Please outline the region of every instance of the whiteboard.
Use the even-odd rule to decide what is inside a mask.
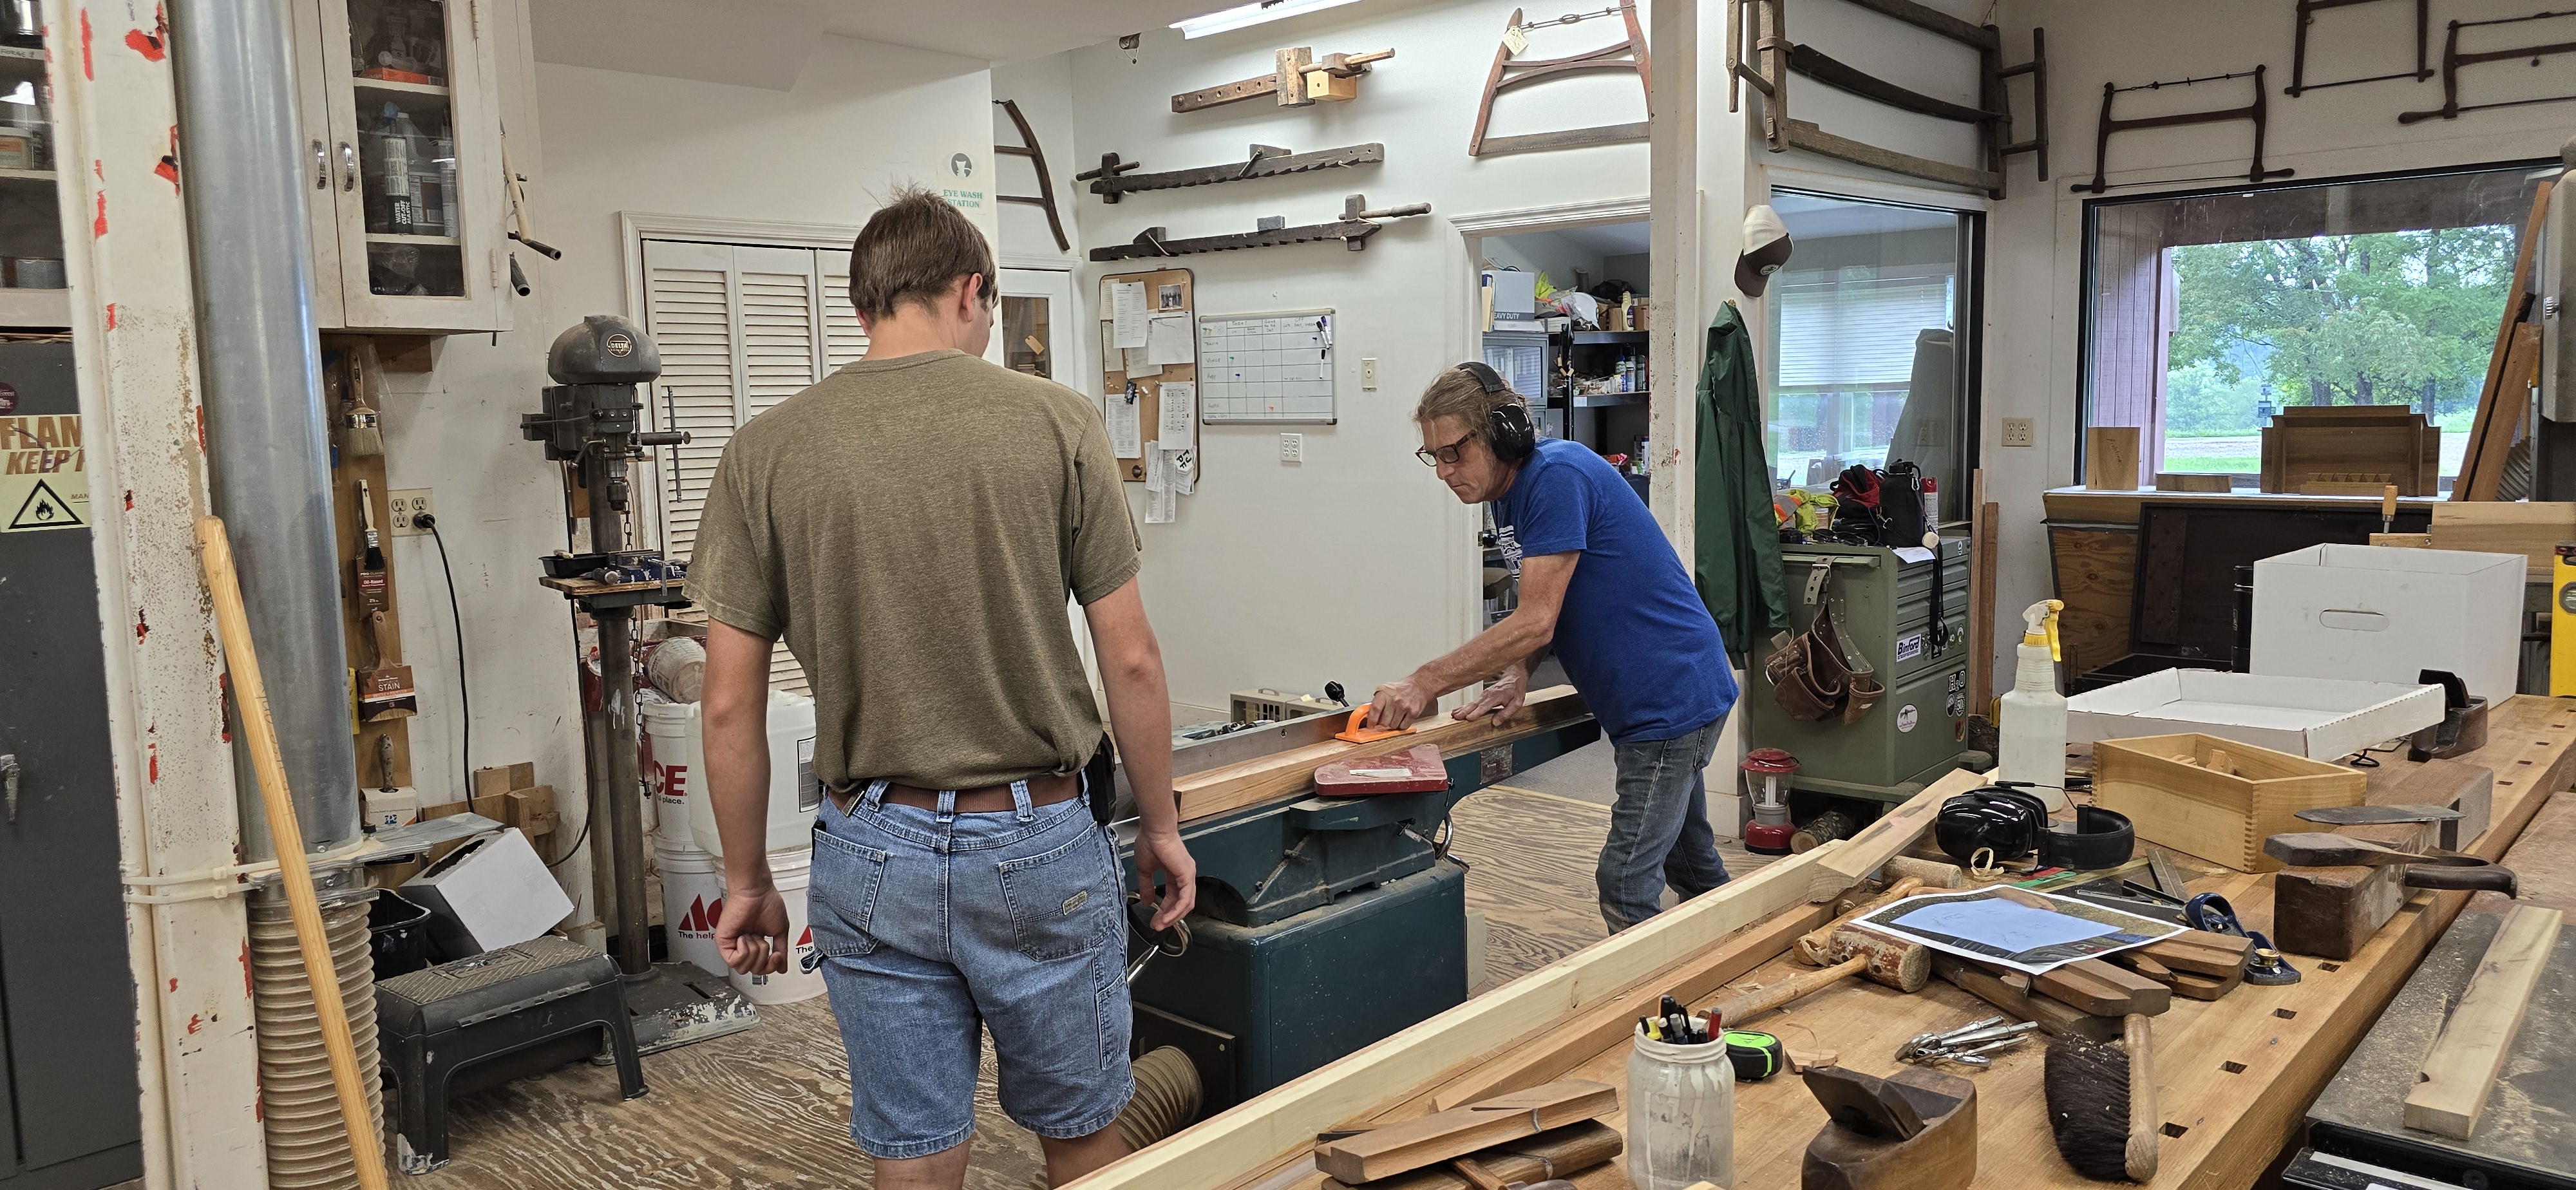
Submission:
[[[1336,417],[1332,352],[1332,309],[1315,309],[1201,318],[1199,326],[1199,394],[1202,423],[1335,423]]]

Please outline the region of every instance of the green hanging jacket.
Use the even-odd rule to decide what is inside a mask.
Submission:
[[[1708,329],[1703,370],[1698,388],[1694,579],[1701,598],[1718,625],[1731,655],[1741,664],[1749,652],[1790,623],[1770,472],[1764,448],[1760,392],[1748,330],[1732,302],[1725,304]]]

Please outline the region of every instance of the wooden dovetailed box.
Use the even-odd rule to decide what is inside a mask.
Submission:
[[[2301,809],[2361,805],[2366,795],[2366,775],[2360,770],[2196,733],[2098,741],[2094,746],[2094,805],[2129,816],[2140,841],[2161,845],[2245,872],[2270,872],[2284,866],[2261,851],[2263,840],[2272,834],[2312,828],[2294,815]]]

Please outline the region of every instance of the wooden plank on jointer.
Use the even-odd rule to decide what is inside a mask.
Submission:
[[[1284,795],[1302,793],[1311,787],[1314,768],[1336,760],[1402,751],[1427,743],[1439,745],[1447,756],[1505,743],[1582,719],[1591,712],[1572,686],[1559,686],[1531,693],[1521,710],[1498,726],[1486,720],[1465,723],[1439,715],[1414,732],[1367,744],[1333,740],[1193,774],[1174,782],[1183,822],[1238,810]]]

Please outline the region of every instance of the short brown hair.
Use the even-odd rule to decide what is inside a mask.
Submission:
[[[982,277],[982,299],[989,308],[997,299],[998,273],[990,244],[964,214],[928,188],[909,184],[897,190],[889,203],[872,215],[854,240],[850,258],[849,296],[857,315],[871,320],[889,316],[905,301],[933,305],[963,275]]]
[[[1413,414],[1413,421],[1422,426],[1440,418],[1453,417],[1463,421],[1489,449],[1494,447],[1495,426],[1491,415],[1498,409],[1511,405],[1520,405],[1526,411],[1529,403],[1527,398],[1508,387],[1496,392],[1488,392],[1475,374],[1461,367],[1452,367],[1442,371],[1425,390]]]

